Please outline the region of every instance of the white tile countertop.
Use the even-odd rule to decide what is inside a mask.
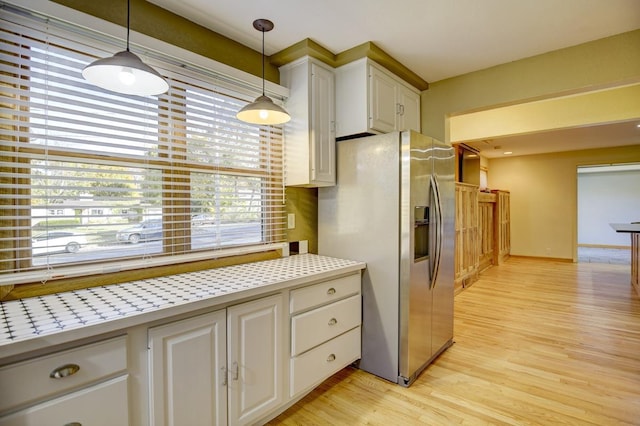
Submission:
[[[310,254],[304,254],[263,261],[148,279],[113,285],[95,287],[12,301],[0,302],[0,358],[7,357],[57,344],[118,330],[167,317],[231,302],[236,300],[336,276],[364,269],[365,263]]]

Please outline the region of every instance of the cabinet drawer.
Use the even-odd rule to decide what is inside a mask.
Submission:
[[[358,327],[331,340],[320,346],[297,357],[291,359],[290,364],[290,395],[291,397],[318,384],[333,374],[361,357],[361,329]]]
[[[114,376],[126,370],[127,351],[126,346],[126,336],[117,338],[72,349],[14,364],[0,368],[0,412],[88,384],[106,377]],[[57,368],[62,370],[60,379],[49,377]],[[76,373],[68,375],[71,370],[63,367],[72,365],[79,367]]]
[[[360,295],[355,295],[343,300],[292,317],[291,332],[291,353],[293,357],[349,330],[361,324],[361,300]]]
[[[125,375],[97,385],[42,403],[0,419],[0,426],[17,426],[32,425],[45,426],[49,425],[54,426],[72,424],[99,426],[129,425],[127,389],[127,376]]]
[[[291,291],[290,298],[290,313],[295,313],[317,306],[341,299],[349,295],[359,293],[361,288],[361,279],[360,272],[351,275],[316,284]]]

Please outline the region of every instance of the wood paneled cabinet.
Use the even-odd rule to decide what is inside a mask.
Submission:
[[[632,233],[631,236],[631,283],[633,287],[636,291],[639,296],[640,294],[640,233]]]
[[[363,58],[344,65],[336,69],[336,120],[337,124],[336,137],[344,137],[352,135],[386,133],[394,131],[411,130],[420,131],[420,92],[416,89],[383,67],[367,58]]]
[[[479,272],[494,264],[495,244],[494,238],[495,220],[494,214],[496,197],[495,194],[491,194],[480,192],[478,195],[479,229]]]
[[[505,261],[510,255],[511,240],[510,237],[510,192],[506,191],[498,190],[496,191],[492,191],[496,196],[494,229],[495,241],[495,264],[499,265]]]
[[[508,191],[497,190],[490,193],[480,192],[475,184],[456,183],[455,254],[455,289],[459,291],[476,280],[480,272],[490,266],[502,264],[510,256],[510,195]]]
[[[149,332],[149,376],[151,425],[177,425],[250,424],[282,404],[284,396],[283,347],[284,324],[283,315],[284,299],[281,293],[198,316],[151,328]]]
[[[464,183],[456,183],[455,192],[456,209],[455,220],[455,266],[454,285],[457,290],[466,286],[477,279],[479,263],[479,240],[478,201],[478,186]]]

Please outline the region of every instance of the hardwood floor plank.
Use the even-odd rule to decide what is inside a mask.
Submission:
[[[270,425],[499,425],[640,425],[640,299],[630,286],[629,265],[582,263],[578,264],[512,257],[502,265],[486,270],[475,284],[455,297],[455,344],[426,369],[410,388],[404,388],[354,368],[342,370],[273,421]]]

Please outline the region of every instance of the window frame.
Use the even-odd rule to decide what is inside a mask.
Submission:
[[[190,236],[173,225],[190,222],[189,205],[185,204],[184,198],[174,203],[170,196],[165,198],[163,193],[162,201],[163,219],[163,228],[167,231],[168,238],[163,244],[161,259],[156,259],[152,262],[141,262],[137,260],[124,260],[117,258],[82,264],[56,267],[56,274],[62,277],[82,276],[93,273],[103,273],[116,270],[108,264],[119,263],[118,270],[137,269],[200,260],[210,258],[212,249],[216,257],[227,256],[273,250],[282,250],[285,246],[283,240],[272,242],[269,238],[276,223],[282,222],[283,206],[280,212],[266,212],[264,242],[246,247],[234,247],[228,250],[218,248],[206,249],[202,251],[180,248],[190,244]],[[204,65],[215,71],[206,73],[208,78],[216,79],[215,83],[226,89],[233,85],[232,93],[236,93],[248,103],[260,93],[261,87],[255,85],[256,77],[236,70],[227,74],[230,68],[212,60],[147,37],[147,42],[151,41],[152,47],[161,46],[170,53],[164,63],[157,58],[163,56],[150,48],[141,48],[151,55],[145,61],[156,68],[160,66],[171,78],[192,77],[203,78]],[[13,241],[18,241],[14,247],[15,270],[25,270],[29,272],[20,272],[0,274],[0,285],[6,285],[10,281],[14,283],[26,283],[51,280],[54,276],[50,268],[34,269],[30,263],[31,249],[28,243],[32,236],[27,224],[31,219],[31,192],[28,187],[29,181],[27,177],[16,177],[13,190],[18,207],[14,209],[16,217],[13,232],[18,231]],[[87,160],[99,161],[101,157],[91,154],[70,156],[62,150],[38,147],[19,136],[17,145],[19,152],[12,154],[3,149],[2,156],[18,156],[18,160],[12,160],[13,164],[19,165],[24,159],[20,158],[20,154],[25,153],[35,157],[48,157],[72,158],[77,161]],[[210,173],[217,172],[254,175],[266,180],[275,181],[282,186],[282,203],[284,207],[284,164],[282,164],[280,176],[276,176],[265,170],[222,169],[211,166],[188,166],[195,172],[199,169]],[[53,40],[71,37],[85,38],[89,30],[77,28],[54,18],[46,24],[56,23],[51,30]],[[162,179],[163,191],[172,192],[170,188],[187,183],[172,177]],[[175,156],[170,159],[159,158],[145,161],[159,166],[163,170],[167,169],[163,166],[169,161],[173,162],[180,158]],[[286,89],[270,83],[270,89],[275,90],[271,95],[278,99],[289,93]],[[102,50],[106,44],[114,52],[118,50],[111,39],[107,38],[107,42],[101,41],[99,36],[94,34],[99,40],[92,39]],[[28,26],[33,23],[33,17],[16,16],[15,20]],[[161,123],[164,111],[158,107],[158,129],[163,129]],[[24,173],[28,177],[30,167],[21,168],[17,166],[18,174]],[[261,148],[267,144],[265,131],[261,130]],[[176,55],[186,57],[177,67],[174,63]],[[280,145],[281,162],[284,163],[284,140]],[[161,145],[169,136],[159,135],[157,143]],[[105,21],[95,18],[91,19],[103,26]],[[126,163],[137,163],[134,159],[126,158]],[[25,125],[18,120],[15,124],[20,128]],[[110,24],[119,31],[123,31],[121,27]],[[109,161],[113,160],[113,156],[109,156]],[[173,105],[170,101],[165,105]],[[187,124],[185,115],[185,129]],[[54,5],[54,9],[60,8]],[[83,40],[79,43],[87,43]]]

